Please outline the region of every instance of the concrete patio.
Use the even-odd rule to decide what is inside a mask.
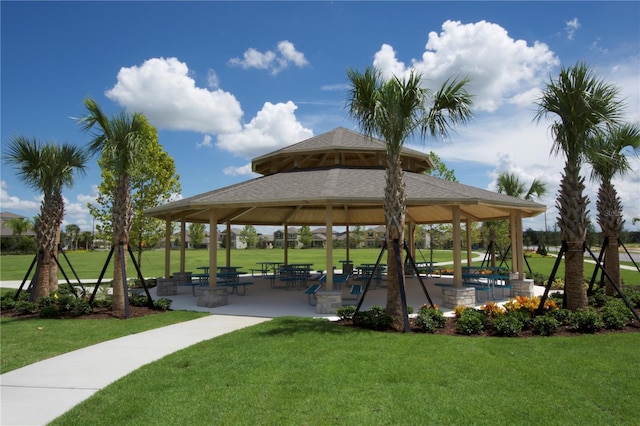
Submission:
[[[315,306],[311,306],[308,302],[308,296],[304,292],[304,288],[272,288],[269,280],[258,276],[252,277],[250,275],[242,278],[246,281],[251,281],[255,284],[248,286],[246,295],[229,294],[227,305],[212,308],[197,306],[198,297],[193,295],[193,288],[189,285],[177,285],[177,296],[159,296],[172,300],[171,310],[184,310],[208,312],[219,315],[233,315],[263,317],[297,316],[308,317],[325,317],[330,318],[334,316],[329,314],[317,314]],[[407,304],[417,311],[421,305],[429,303],[417,277],[406,277],[406,284]],[[453,311],[442,307],[442,289],[434,284],[452,282],[452,276],[443,276],[439,278],[422,278],[428,293],[433,303],[438,305],[447,314]],[[365,295],[362,309],[367,309],[374,305],[386,306],[386,287],[377,287],[372,283],[371,287]],[[349,293],[348,286],[342,286],[343,305],[358,303]],[[509,299],[508,294],[501,298],[501,290],[496,290],[496,302],[504,302]],[[157,298],[156,287],[150,290],[151,298]],[[476,306],[484,305],[486,294],[480,294],[481,302]],[[309,285],[318,281],[309,281]],[[387,285],[383,280],[382,285]],[[351,279],[350,284],[355,282]]]

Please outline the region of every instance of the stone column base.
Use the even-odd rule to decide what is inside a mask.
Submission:
[[[533,297],[535,295],[534,288],[534,281],[531,279],[527,279],[523,280],[510,280],[509,284],[513,286],[513,296]]]
[[[457,306],[461,305],[471,307],[475,307],[475,288],[471,287],[442,287],[442,306],[449,309],[453,309]]]
[[[199,289],[199,293],[197,302],[197,306],[206,307],[216,307],[226,305],[228,304],[228,293],[227,288],[223,287],[202,287]]]
[[[177,281],[179,283],[184,285],[192,282],[192,272],[174,272],[173,275],[173,279]]]
[[[317,301],[316,308],[316,312],[322,314],[333,314],[337,313],[337,310],[342,307],[342,293],[339,291],[319,291],[316,295]]]
[[[173,279],[157,278],[157,288],[156,292],[157,296],[172,296],[177,295],[177,282]]]

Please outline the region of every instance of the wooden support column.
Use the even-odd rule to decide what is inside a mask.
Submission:
[[[452,207],[453,237],[453,250],[454,272],[453,281],[454,287],[462,287],[462,276],[461,253],[461,236],[460,213],[460,207],[456,205]]]
[[[468,218],[466,221],[466,245],[467,251],[466,249],[467,257],[467,265],[468,267],[472,266],[473,257],[472,253],[471,228],[471,222]]]
[[[284,232],[283,236],[284,242],[283,240],[284,258],[284,264],[288,266],[288,223],[284,222]]]
[[[181,221],[180,238],[181,243],[180,250],[180,264],[179,268],[180,272],[184,273],[185,271],[185,267],[186,263],[185,259],[186,245],[186,222],[183,218]]]
[[[226,255],[226,265],[227,267],[231,266],[231,223],[227,221],[226,226],[226,245],[225,249]]]
[[[525,278],[524,264],[525,266],[524,257],[523,236],[522,215],[522,211],[516,211],[516,232],[517,250],[513,251],[515,257],[517,254],[518,264],[518,271],[519,279],[522,280]]]
[[[169,216],[166,220],[165,225],[165,279],[169,279],[171,275],[170,266],[171,268],[171,258],[170,254],[171,250],[171,232],[172,228]]]
[[[519,264],[519,260],[517,255],[518,247],[517,237],[516,220],[517,222],[516,216],[516,212],[512,210],[510,213],[510,228],[511,250],[512,263],[511,272],[517,273],[520,269]]]
[[[326,230],[327,236],[326,259],[326,291],[333,291],[333,233],[332,206],[327,204],[326,209]]]
[[[209,255],[209,287],[213,287],[217,286],[216,280],[217,268],[217,243],[218,239],[217,228],[217,220],[215,210],[211,209],[209,217],[210,234]]]

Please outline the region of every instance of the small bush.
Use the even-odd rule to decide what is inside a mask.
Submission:
[[[579,332],[593,333],[603,328],[604,324],[601,317],[594,309],[590,308],[585,310],[579,309],[571,313],[568,318],[567,322],[571,330]]]
[[[39,317],[42,318],[52,319],[53,318],[59,318],[61,314],[57,306],[58,305],[45,305],[40,307],[39,312]]]
[[[337,309],[336,315],[342,320],[350,320],[352,319],[356,309],[356,307],[352,305],[348,305],[350,306],[344,306],[340,308]]]
[[[494,302],[489,302],[485,305],[484,305],[480,308],[487,316],[491,317],[495,317],[499,316],[504,315],[506,311],[503,307],[499,305]]]
[[[497,334],[501,336],[514,337],[518,335],[522,331],[524,324],[522,320],[523,316],[520,313],[520,311],[512,311],[505,315],[496,317],[493,321],[493,327]]]
[[[605,328],[610,329],[621,329],[629,322],[631,315],[629,308],[625,305],[623,301],[619,299],[612,299],[605,304],[600,311],[600,314]]]
[[[536,317],[535,317],[532,323],[532,329],[533,333],[538,335],[545,336],[549,336],[555,334],[560,324],[552,315],[541,315]]]
[[[457,305],[459,306],[455,306],[453,311],[456,318],[459,318],[462,314],[468,307],[464,305]]]
[[[622,290],[623,293],[629,301],[632,306],[637,309],[640,309],[640,290],[636,289],[628,288],[626,288]]]
[[[553,318],[561,324],[566,324],[568,319],[571,314],[571,311],[567,309],[561,308],[563,309],[552,310],[547,313],[547,315],[552,317]]]
[[[30,314],[34,314],[38,312],[38,305],[32,302],[21,300],[15,302],[13,310],[14,312],[27,315]]]
[[[588,301],[589,305],[598,308],[604,306],[607,302],[609,298],[607,296],[604,288],[598,288],[589,296]]]
[[[168,311],[170,308],[172,301],[172,300],[165,298],[159,298],[161,299],[156,299],[154,302],[154,309],[162,311]]]
[[[423,332],[432,333],[438,328],[442,328],[445,326],[446,320],[442,311],[436,308],[432,308],[429,306],[424,305],[420,309],[416,318],[415,323],[416,327]]]
[[[369,310],[356,312],[353,316],[353,324],[359,327],[374,330],[386,330],[391,328],[393,324],[393,317],[385,312],[383,308],[377,305],[373,305]]]
[[[457,320],[456,323],[456,329],[458,333],[466,335],[478,334],[483,331],[485,326],[486,316],[482,312],[471,309],[465,309]]]
[[[88,300],[81,298],[77,298],[71,311],[73,315],[74,316],[78,316],[87,315],[91,314],[93,310],[91,306],[88,301]]]
[[[129,296],[129,302],[131,306],[142,307],[147,306],[148,302],[148,297],[145,295],[139,295],[133,294]]]

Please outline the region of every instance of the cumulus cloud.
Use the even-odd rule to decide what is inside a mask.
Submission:
[[[560,61],[545,43],[535,42],[530,45],[526,41],[512,39],[505,29],[496,24],[483,21],[470,24],[463,24],[458,21],[447,21],[443,24],[441,33],[430,32],[421,59],[413,59],[410,66],[399,60],[392,46],[384,44],[375,55],[373,64],[387,76],[392,74],[400,76],[413,69],[422,73],[429,88],[436,89],[448,78],[468,76],[472,79],[468,89],[474,96],[474,106],[476,110],[494,111],[505,103],[518,105],[525,104],[535,98],[538,89],[548,78],[550,69],[558,65]]]
[[[203,139],[200,143],[195,144],[197,148],[204,147],[211,147],[212,145],[212,137],[209,135],[205,135],[204,134]]]
[[[295,143],[313,136],[313,132],[309,129],[305,128],[297,120],[294,113],[297,107],[293,102],[273,104],[269,102],[265,102],[262,108],[250,122],[244,125],[242,130],[238,132],[218,135],[217,146],[221,149],[246,158],[251,158]]]
[[[232,58],[227,63],[232,66],[238,66],[244,69],[254,68],[256,69],[267,70],[273,75],[275,75],[292,65],[302,68],[309,64],[303,53],[296,50],[294,44],[286,40],[279,42],[277,46],[277,53],[270,50],[265,52],[261,52],[254,48],[250,48],[245,51],[242,58]]]
[[[224,169],[223,172],[225,175],[234,176],[240,176],[249,175],[253,174],[251,162],[242,166],[237,167],[231,166]],[[255,175],[258,176],[258,174]]]
[[[0,181],[0,205],[2,205],[2,208],[6,210],[14,210],[34,212],[38,213],[40,206],[40,202],[29,200],[23,200],[18,197],[10,195],[8,191],[9,187],[6,181]]]
[[[233,95],[220,89],[212,90],[198,87],[190,75],[187,65],[176,58],[153,58],[144,62],[141,66],[124,67],[118,72],[116,85],[105,93],[108,98],[123,106],[130,111],[142,112],[154,126],[167,129],[193,131],[207,133],[233,132],[241,129],[240,120],[243,114],[240,104]],[[208,77],[209,84],[216,81],[210,73]]]
[[[573,18],[573,19],[567,22],[566,23],[565,32],[566,30],[567,35],[567,39],[572,40],[573,40],[575,33],[580,27],[580,23],[579,23],[577,18]]]

